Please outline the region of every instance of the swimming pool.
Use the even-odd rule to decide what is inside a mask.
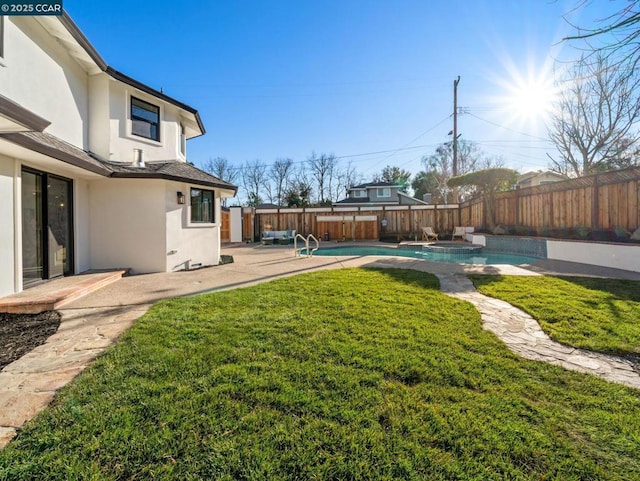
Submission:
[[[539,260],[539,258],[512,254],[505,254],[493,252],[484,252],[467,254],[453,253],[429,252],[416,247],[408,248],[385,247],[371,246],[344,246],[340,247],[322,248],[312,254],[316,256],[397,256],[428,260],[438,262],[465,264],[477,264],[486,265],[507,264],[511,265],[530,264]]]

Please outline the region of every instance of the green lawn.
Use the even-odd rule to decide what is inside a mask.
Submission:
[[[490,333],[482,329],[478,312],[469,304],[440,294],[436,277],[410,270],[347,269],[302,275],[244,289],[161,302],[135,324],[118,343],[58,395],[51,406],[26,427],[0,455],[0,480],[151,479],[192,480],[619,480],[640,479],[640,391],[548,365],[519,359]]]
[[[609,279],[536,276],[482,276],[476,275],[471,277],[478,291],[486,295],[504,300],[528,313],[539,322],[544,331],[553,339],[566,345],[600,352],[624,354],[640,354],[640,281]]]

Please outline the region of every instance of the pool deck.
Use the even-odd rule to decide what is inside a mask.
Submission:
[[[516,309],[477,293],[464,274],[473,273],[516,275],[572,275],[606,277],[640,280],[640,273],[556,261],[542,260],[526,266],[490,265],[463,265],[392,256],[330,256],[296,257],[292,246],[270,246],[240,244],[223,246],[223,254],[233,256],[233,263],[193,271],[136,275],[124,277],[97,290],[87,289],[87,277],[77,276],[78,286],[86,291],[83,297],[63,300],[62,321],[58,331],[43,344],[0,371],[0,449],[14,437],[21,426],[49,404],[57,391],[83,370],[157,301],[163,299],[246,287],[284,277],[326,269],[338,269],[352,267],[368,267],[413,269],[434,274],[440,279],[443,292],[475,303],[482,315],[483,325],[501,338],[510,349],[526,358],[540,360],[594,375],[640,389],[640,374],[626,361],[561,346],[548,340],[535,321]],[[73,277],[49,282],[44,288],[56,299],[56,284],[74,297]],[[31,289],[21,294],[22,299],[43,294]],[[328,242],[322,246],[345,246],[354,244]],[[382,245],[357,243],[356,245]]]

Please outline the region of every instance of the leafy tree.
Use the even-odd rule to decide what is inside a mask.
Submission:
[[[582,59],[577,63],[560,91],[549,129],[549,135],[559,152],[560,159],[552,159],[551,169],[565,174],[570,173],[578,177],[599,171],[614,169],[628,164],[631,159],[637,157],[628,155],[640,139],[636,126],[640,116],[640,104],[635,94],[639,84],[640,76],[634,76],[609,65],[604,57],[599,56],[594,59]]]
[[[420,171],[415,176],[411,185],[414,192],[414,197],[418,199],[423,199],[424,194],[431,194],[432,198],[432,203],[446,203],[446,199],[441,195],[436,174],[432,171],[429,172],[425,171]]]
[[[512,169],[502,168],[490,168],[452,177],[447,181],[450,188],[463,187],[475,187],[482,194],[485,207],[485,226],[492,230],[495,228],[495,196],[497,192],[511,189],[518,179],[518,172]]]
[[[407,193],[412,173],[397,166],[391,166],[387,165],[380,174],[375,175],[372,182],[384,182],[391,183],[402,186],[399,190],[401,192]]]
[[[309,185],[302,182],[303,183],[297,183],[289,188],[286,192],[284,198],[285,203],[289,207],[306,207],[310,205],[311,188]]]

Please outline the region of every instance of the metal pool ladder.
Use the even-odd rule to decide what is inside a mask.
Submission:
[[[311,257],[315,251],[319,249],[320,245],[320,241],[316,237],[311,234],[309,234],[306,238],[300,234],[297,234],[294,238],[294,256],[302,256],[301,252],[304,248],[306,257]],[[300,238],[304,243],[304,247],[298,248],[297,245],[297,239]],[[310,242],[314,240],[316,247],[310,250]]]

